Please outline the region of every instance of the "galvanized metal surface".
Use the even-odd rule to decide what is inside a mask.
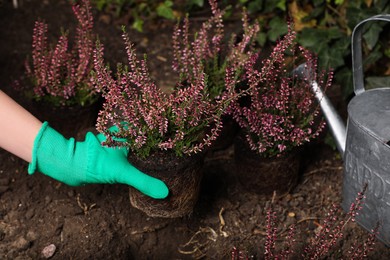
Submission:
[[[358,194],[367,184],[366,196],[362,209],[356,219],[359,224],[369,231],[373,230],[379,223],[378,238],[383,241],[386,245],[390,245],[390,146],[387,144],[390,139],[390,89],[375,89],[363,93],[355,97],[348,105],[348,113],[349,117],[347,127],[347,136],[344,160],[343,197],[342,207],[346,212],[354,202]]]
[[[356,219],[359,224],[369,231],[371,231],[379,224],[378,238],[383,241],[386,245],[390,245],[390,148],[389,144],[390,138],[390,90],[389,86],[378,86],[374,89],[366,91],[364,87],[363,61],[362,58],[362,33],[365,25],[370,22],[376,21],[385,21],[390,22],[390,15],[377,15],[362,21],[355,27],[352,36],[352,58],[354,89],[356,95],[348,105],[348,114],[346,148],[344,158],[343,201],[342,206],[346,212],[349,210],[351,204],[355,202],[357,195],[367,185],[366,196],[363,207]]]
[[[348,120],[346,130],[343,121],[315,81],[311,82],[312,89],[320,103],[329,127],[335,138],[337,146],[344,160],[343,199],[342,206],[345,211],[349,211],[351,204],[355,202],[359,192],[363,191],[364,187],[367,187],[365,200],[362,209],[356,219],[359,224],[371,232],[379,223],[378,238],[390,247],[390,86],[377,86],[373,89],[366,91],[364,87],[364,81],[362,51],[362,33],[365,25],[370,22],[385,21],[390,23],[390,13],[374,16],[360,22],[354,29],[352,36],[353,75],[355,96],[348,105]],[[297,72],[305,74],[304,69],[298,67]]]

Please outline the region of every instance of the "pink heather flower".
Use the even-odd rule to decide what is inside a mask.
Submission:
[[[91,8],[89,0],[82,0],[80,5],[75,4],[72,8],[78,23],[72,49],[70,48],[68,32],[61,35],[56,44],[49,44],[47,38],[47,24],[37,20],[33,31],[32,56],[32,63],[26,61],[25,65],[27,78],[31,81],[25,85],[33,85],[33,90],[34,94],[37,99],[55,100],[53,105],[70,105],[79,104],[84,105],[87,101],[91,102],[96,99],[96,92],[91,82],[90,75],[92,68],[92,56],[94,45],[95,36],[92,32],[93,26],[93,20],[91,12]],[[28,91],[27,86],[23,87]]]
[[[319,118],[319,106],[311,89],[309,81],[290,75],[295,62],[288,62],[302,59],[310,66],[311,78],[317,80],[325,89],[331,85],[332,77],[332,71],[326,80],[325,72],[316,73],[316,60],[311,53],[295,44],[296,35],[290,22],[288,33],[278,42],[267,59],[261,61],[261,66],[257,68],[258,55],[252,55],[244,65],[248,96],[250,100],[249,104],[241,105],[236,102],[229,107],[229,112],[237,122],[247,133],[247,140],[252,150],[256,151],[266,157],[277,156],[305,143],[318,136],[324,127],[324,121]],[[293,53],[290,57],[286,53]]]
[[[222,19],[223,13],[218,7],[216,0],[209,0],[213,16],[203,23],[193,39],[190,39],[189,30],[190,25],[188,15],[181,24],[177,24],[172,37],[174,60],[172,66],[173,70],[179,74],[180,78],[172,92],[168,94],[159,89],[150,77],[146,59],[140,60],[136,57],[134,46],[125,32],[123,36],[128,62],[127,68],[121,65],[117,68],[117,73],[114,78],[109,68],[104,65],[103,47],[99,42],[94,53],[94,62],[95,74],[92,82],[105,99],[103,109],[99,114],[97,125],[97,130],[107,137],[106,146],[126,146],[139,157],[145,157],[158,150],[170,150],[179,155],[199,153],[205,150],[218,136],[222,128],[222,115],[226,114],[232,104],[242,93],[236,91],[236,85],[244,79],[243,67],[253,55],[251,46],[258,31],[258,25],[249,25],[247,17],[244,18],[244,33],[241,40],[236,44],[231,43],[227,46],[223,46],[222,41],[224,34]],[[113,125],[118,127],[118,131],[112,132],[108,130]],[[117,139],[126,140],[118,143]]]
[[[93,82],[106,100],[99,115],[97,123],[97,130],[107,136],[106,145],[111,146],[127,146],[139,157],[144,157],[158,150],[170,150],[179,155],[198,153],[204,150],[218,135],[222,127],[221,117],[236,93],[231,90],[220,96],[220,100],[213,102],[207,91],[207,78],[201,63],[191,65],[192,71],[196,77],[189,77],[180,88],[176,88],[172,93],[164,93],[152,80],[149,73],[146,60],[139,60],[135,53],[134,46],[130,41],[127,33],[122,33],[128,58],[129,65],[126,70],[121,64],[117,70],[116,78],[112,77],[109,68],[104,66],[103,51],[103,46],[98,42],[94,55],[95,76]],[[114,125],[118,127],[118,131],[112,133],[109,129]],[[126,140],[125,142],[118,142],[117,139]]]
[[[190,40],[189,29],[190,25],[188,15],[181,24],[177,24],[172,37],[174,60],[172,66],[173,70],[181,74],[181,81],[194,80],[199,75],[198,71],[203,71],[207,74],[208,80],[208,91],[212,98],[218,98],[222,92],[226,91],[226,70],[234,71],[234,75],[230,80],[234,79],[236,85],[244,80],[243,75],[244,66],[254,53],[253,44],[259,31],[259,26],[256,20],[252,25],[249,22],[247,13],[243,11],[243,33],[240,40],[233,34],[228,44],[223,44],[222,40],[225,33],[222,18],[224,12],[219,9],[216,0],[208,0],[212,10],[212,16],[202,24],[200,28],[195,34],[196,35],[192,41]]]
[[[361,209],[367,187],[365,184],[362,192],[359,192],[355,200],[352,204],[348,213],[345,215],[339,206],[333,205],[326,214],[321,222],[319,227],[302,247],[302,241],[297,241],[295,238],[296,229],[295,225],[291,225],[282,245],[278,246],[276,242],[281,241],[277,235],[278,227],[278,220],[275,213],[271,207],[267,209],[266,216],[266,236],[264,244],[264,259],[329,259],[329,252],[337,252],[338,248],[336,247],[339,241],[343,239],[345,227]],[[374,250],[373,246],[375,243],[379,228],[378,222],[364,241],[357,241],[353,243],[348,251],[348,255],[342,255],[347,259],[367,259],[370,252]],[[231,253],[232,259],[248,259],[247,254],[234,247]],[[297,249],[303,249],[302,253],[294,252]],[[277,248],[280,248],[278,252]]]
[[[282,144],[279,144],[278,146],[279,152],[283,152],[286,148],[286,146]]]
[[[275,255],[274,256],[275,247],[275,243],[277,238],[276,217],[276,212],[272,211],[273,210],[268,210],[267,212],[266,227],[266,234],[265,249],[264,253],[265,259],[274,259]]]
[[[349,211],[343,219],[339,219],[342,215],[341,209],[335,205],[330,209],[322,223],[322,227],[321,229],[304,249],[304,252],[302,256],[303,259],[321,259],[326,256],[330,250],[334,248],[338,241],[343,238],[344,234],[343,234],[345,226],[350,222],[354,221],[355,217],[362,208],[363,201],[365,197],[365,193],[367,189],[367,184],[363,187],[363,191],[358,193],[354,203],[351,204]],[[378,231],[379,225],[377,225],[364,243],[358,246],[357,244],[352,245],[349,252],[350,256],[349,259],[361,259],[366,258],[369,252],[373,250],[372,246],[375,242],[376,238],[375,237]]]

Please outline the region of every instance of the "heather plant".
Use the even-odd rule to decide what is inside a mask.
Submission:
[[[93,32],[93,19],[89,0],[82,0],[80,4],[75,4],[71,7],[78,22],[73,43],[69,42],[69,32],[63,32],[55,45],[49,44],[48,35],[48,25],[42,21],[36,21],[33,32],[32,53],[31,61],[26,59],[25,65],[27,82],[23,83],[22,90],[37,100],[47,101],[56,106],[87,105],[97,100],[97,93],[90,81],[90,76],[93,65],[92,58],[95,40],[96,36]]]
[[[343,238],[346,225],[351,222],[355,222],[355,219],[361,209],[364,202],[367,186],[365,186],[362,191],[358,193],[355,201],[351,204],[348,212],[344,214],[338,205],[333,205],[326,214],[318,229],[314,236],[309,239],[303,246],[298,244],[296,238],[296,228],[294,224],[289,227],[289,230],[281,249],[277,249],[277,242],[279,239],[277,235],[278,227],[278,220],[275,212],[271,207],[267,210],[266,223],[266,237],[264,245],[264,259],[295,259],[299,257],[299,259],[324,259],[337,248],[338,243]],[[366,259],[373,250],[379,226],[377,225],[370,233],[364,241],[356,241],[350,248],[345,256],[348,259]],[[249,259],[245,252],[239,250],[235,246],[232,251],[232,260],[245,259]]]
[[[188,14],[185,18],[182,24],[178,23],[174,29],[172,40],[173,44],[173,53],[174,57],[173,66],[173,70],[179,73],[182,81],[194,78],[192,66],[198,63],[203,63],[205,72],[208,77],[208,81],[207,90],[212,98],[218,97],[225,89],[225,73],[227,68],[233,68],[238,85],[244,80],[244,65],[255,52],[254,43],[259,30],[259,26],[257,20],[250,25],[246,9],[242,13],[242,19],[243,33],[239,36],[232,34],[228,42],[224,41],[225,35],[223,20],[224,11],[220,10],[215,0],[210,0],[209,3],[211,7],[212,15],[207,21],[202,24],[199,30],[194,33],[194,39],[190,40],[190,27]]]
[[[211,102],[210,96],[206,89],[208,85],[208,78],[204,70],[203,64],[195,59],[189,59],[192,76],[187,78],[185,82],[179,81],[174,91],[167,93],[161,90],[151,78],[148,70],[146,56],[142,61],[136,57],[135,50],[125,31],[122,36],[125,43],[129,66],[119,64],[115,79],[109,67],[104,66],[103,47],[99,42],[94,54],[95,84],[97,89],[102,92],[105,102],[97,120],[97,130],[105,135],[108,139],[103,143],[108,146],[124,146],[129,148],[136,156],[144,158],[159,150],[168,150],[173,152],[178,156],[189,155],[203,151],[218,135],[222,126],[221,117],[236,95],[234,88],[236,82],[233,69],[227,67],[225,78],[226,90],[222,95]],[[110,126],[116,126],[118,131],[111,131]]]
[[[292,23],[288,23],[288,32],[276,45],[267,59],[259,60],[258,55],[253,55],[245,66],[245,75],[248,86],[248,96],[250,100],[249,104],[241,105],[236,101],[232,106],[230,112],[246,134],[246,139],[251,149],[265,157],[278,156],[289,151],[318,136],[324,126],[324,121],[319,118],[319,107],[311,90],[310,81],[306,78],[301,78],[291,73],[297,62],[306,62],[311,80],[316,80],[325,90],[332,82],[332,73],[317,73],[316,58],[310,53],[295,43],[295,34]]]
[[[322,223],[320,231],[315,235],[304,249],[302,256],[305,259],[318,259],[323,256],[326,256],[337,244],[343,237],[343,232],[346,225],[350,222],[355,222],[356,217],[362,209],[362,205],[365,198],[365,193],[368,185],[364,186],[363,191],[359,192],[353,203],[351,203],[349,210],[343,220],[340,216],[341,209],[335,205],[330,209]],[[369,252],[373,250],[372,247],[375,242],[375,236],[377,232],[378,225],[371,233],[363,244],[359,245],[352,245],[349,251],[350,259],[358,259],[365,258]]]
[[[236,93],[235,88],[241,79],[237,74],[252,54],[247,48],[258,30],[257,25],[249,25],[247,16],[243,16],[244,30],[243,39],[237,43],[232,42],[227,47],[229,55],[222,61],[222,42],[224,35],[222,20],[223,12],[219,9],[215,0],[210,0],[212,16],[205,22],[190,41],[189,22],[187,15],[182,27],[178,23],[174,31],[173,38],[174,59],[173,70],[179,74],[178,81],[171,93],[163,93],[151,79],[148,71],[146,57],[142,60],[137,59],[134,48],[125,32],[123,36],[128,56],[129,66],[119,65],[115,79],[111,75],[110,69],[104,66],[103,57],[103,47],[100,43],[95,53],[96,87],[102,93],[106,100],[98,119],[97,130],[107,135],[106,146],[128,146],[138,157],[145,157],[158,150],[171,150],[178,156],[189,155],[203,151],[207,147],[218,137],[222,127],[222,117],[232,102],[244,93]],[[113,125],[118,126],[118,131],[110,132],[109,127]]]

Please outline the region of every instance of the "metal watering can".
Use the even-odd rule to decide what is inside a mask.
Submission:
[[[343,157],[344,163],[343,196],[342,208],[347,212],[358,195],[366,187],[365,198],[362,209],[356,219],[359,224],[370,232],[379,224],[378,238],[388,246],[390,246],[390,86],[378,86],[370,90],[365,90],[364,86],[361,39],[363,26],[369,21],[385,21],[390,22],[390,14],[374,16],[362,21],[354,28],[352,35],[352,55],[353,77],[355,97],[348,103],[348,115],[347,128],[329,100],[324,94],[315,81],[310,81],[312,89],[320,103],[321,108],[336,142],[337,147]],[[305,64],[301,64],[294,72],[300,74],[305,74]]]

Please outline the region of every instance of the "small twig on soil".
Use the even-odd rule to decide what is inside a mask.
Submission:
[[[276,191],[273,191],[273,195],[271,200],[271,204],[274,204],[276,197]]]
[[[136,230],[131,232],[131,235],[133,235],[147,233],[154,232],[161,229],[166,227],[170,223],[162,223],[162,224],[151,227],[152,226],[147,226],[145,227],[141,230]]]
[[[76,198],[78,206],[83,210],[84,214],[84,215],[88,215],[89,211],[94,207],[96,206],[96,203],[94,203],[88,206],[86,203],[82,203],[80,199],[80,193],[79,195],[78,193]]]
[[[188,255],[192,255],[196,259],[200,259],[204,257],[205,255],[206,254],[202,252],[202,249],[206,249],[207,247],[210,243],[210,241],[215,242],[216,242],[218,235],[211,227],[208,227],[204,228],[200,227],[198,231],[192,236],[188,242],[183,245],[180,245],[180,248],[178,248],[178,252],[182,254]],[[206,234],[206,242],[202,243],[200,243],[199,239],[201,235],[202,235]],[[188,246],[192,246],[193,249],[189,250],[180,249]]]
[[[222,215],[225,209],[223,208],[225,207],[222,207],[219,213],[220,226],[219,230],[222,236],[224,237],[228,237],[228,233],[224,231],[223,232],[223,228],[224,228],[226,224],[224,219]]]
[[[259,235],[258,234],[265,236],[267,236],[267,233],[264,231],[256,228],[251,232],[255,235]]]
[[[158,55],[157,56],[156,58],[161,61],[163,62],[167,62],[167,58],[166,58],[162,56]]]
[[[316,217],[306,217],[302,219],[299,220],[299,222],[298,220],[296,224],[299,224],[306,221],[313,220],[317,220],[320,218]]]
[[[199,247],[204,247],[207,243],[203,243],[205,244],[201,244],[198,246],[194,246],[194,249],[190,251],[186,251],[179,249],[178,250],[179,253],[186,255],[192,255],[194,259],[201,259],[206,255]]]
[[[205,253],[200,250],[196,245],[195,248],[195,249],[191,251],[185,251],[178,249],[178,252],[182,254],[189,255],[195,255],[194,258],[195,259],[200,259],[204,257],[205,255]]]

